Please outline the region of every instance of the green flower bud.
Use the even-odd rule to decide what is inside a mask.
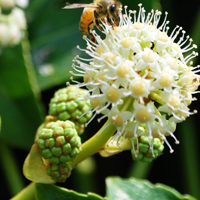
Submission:
[[[53,155],[50,149],[43,149],[42,151],[42,155],[44,159],[47,159],[52,157]]]
[[[71,118],[71,115],[66,111],[63,112],[58,115],[58,117],[59,119],[65,121],[63,120],[67,120]]]
[[[85,124],[84,123],[80,123],[80,122],[76,120],[74,121],[73,121],[75,125],[75,127],[79,135],[80,135],[84,132],[85,128]]]
[[[40,149],[45,149],[45,140],[43,139],[39,139],[38,141],[38,145]]]
[[[53,155],[58,156],[58,157],[62,155],[62,151],[61,147],[54,147],[50,150],[52,151]]]
[[[138,148],[139,152],[137,153],[136,154],[137,147],[137,143],[135,139],[134,142],[135,148],[131,150],[132,156],[134,160],[140,160],[144,162],[150,162],[155,159],[160,155],[161,155],[164,149],[164,141],[160,140],[162,139],[157,138],[151,139],[149,142],[149,137],[147,136],[143,136],[139,137],[139,144]],[[150,148],[154,147],[153,148],[153,149]],[[149,143],[150,141],[150,145]]]
[[[52,137],[53,131],[49,129],[42,129],[40,134],[40,138],[43,139],[48,139]]]
[[[68,162],[74,160],[70,157],[71,155],[72,154],[68,155],[64,155],[60,156],[60,161],[63,162]]]
[[[53,138],[49,138],[51,139],[47,139],[45,143],[45,146],[51,148],[55,145],[55,139]]]
[[[54,156],[52,156],[50,160],[51,163],[59,164],[61,162],[59,158]]]
[[[46,172],[50,177],[51,175],[51,179],[58,182],[65,182],[68,177],[70,176],[71,172],[72,169],[70,165],[66,163],[62,163],[58,164],[52,164],[52,166],[49,166],[51,167],[47,169]]]
[[[92,112],[88,111],[91,109],[90,101],[86,99],[88,95],[88,94],[87,90],[77,88],[77,87],[70,86],[59,90],[55,93],[53,98],[51,100],[49,106],[49,115],[54,116],[54,121],[59,120],[66,121],[64,120],[69,120],[75,122],[76,126],[76,129],[79,135],[83,133],[84,132],[85,124],[92,116]],[[82,114],[86,113],[85,114],[85,115]]]

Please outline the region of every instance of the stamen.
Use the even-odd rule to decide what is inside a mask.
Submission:
[[[162,24],[159,28],[160,29],[161,29],[165,26],[166,26],[167,23],[166,22],[167,17],[168,13],[166,12],[165,11],[165,16],[164,20]]]

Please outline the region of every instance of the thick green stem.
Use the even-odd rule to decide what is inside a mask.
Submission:
[[[35,195],[35,183],[33,182],[30,184],[19,193],[11,199],[9,200],[36,200]]]
[[[77,155],[75,159],[71,162],[68,163],[72,166],[73,169],[78,163],[79,163],[88,157],[89,157],[94,154],[98,152],[105,144],[114,133],[116,130],[116,129],[112,124],[108,125],[109,122],[107,121],[101,129],[92,137],[83,144],[81,145],[82,149],[81,153]]]

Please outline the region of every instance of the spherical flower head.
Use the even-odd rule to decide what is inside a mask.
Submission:
[[[185,35],[185,31],[181,27],[177,26],[169,33],[167,17],[167,13],[165,13],[164,21],[160,24],[161,12],[152,10],[148,15],[140,3],[139,6],[139,13],[131,10],[127,11],[127,7],[125,5],[125,14],[121,14],[119,26],[110,26],[106,21],[102,23],[103,32],[106,38],[102,39],[94,30],[92,33],[98,43],[94,43],[84,36],[87,45],[87,49],[80,49],[90,56],[91,60],[75,56],[73,68],[83,77],[84,82],[76,85],[80,87],[86,86],[91,94],[90,99],[93,110],[95,116],[100,113],[104,115],[99,120],[107,117],[109,123],[116,127],[116,132],[111,141],[116,140],[120,141],[119,137],[126,138],[131,136],[136,142],[132,145],[134,157],[138,156],[140,152],[140,147],[141,137],[145,136],[148,142],[148,148],[151,152],[153,157],[157,155],[154,144],[157,140],[165,142],[173,153],[173,150],[165,137],[172,136],[178,145],[178,141],[174,135],[176,124],[183,121],[194,112],[190,112],[188,107],[194,99],[192,96],[199,85],[199,75],[195,74],[197,67],[193,67],[191,59],[197,56],[195,51],[184,57],[184,53],[196,48],[196,45],[192,45],[192,39]],[[77,74],[72,72],[73,76]],[[140,131],[142,127],[143,131]]]
[[[87,99],[89,94],[88,94],[87,90],[81,89],[78,88],[73,86],[71,86],[64,88],[60,89],[56,92],[55,92],[54,96],[51,100],[49,106],[49,115],[54,116],[54,121],[59,120],[64,120],[62,121],[68,120],[73,121],[75,125],[77,131],[80,136],[84,131],[85,125],[85,124],[91,117],[92,116],[92,112],[90,112],[91,107],[90,103],[91,102]]]
[[[54,180],[60,182],[64,182],[71,172],[71,168],[69,164],[66,163],[68,162],[73,161],[77,154],[81,153],[81,140],[76,131],[74,123],[69,121],[61,121],[57,120],[59,121],[49,123],[43,128],[39,131],[38,140],[37,138],[36,142],[40,150],[42,158],[44,163],[47,167],[47,174]]]

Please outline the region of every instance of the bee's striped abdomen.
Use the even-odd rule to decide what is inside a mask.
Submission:
[[[88,34],[88,25],[90,30],[91,29],[92,29],[94,25],[94,23],[90,24],[95,18],[94,15],[94,8],[84,8],[81,18],[80,22],[79,29],[82,34]]]

